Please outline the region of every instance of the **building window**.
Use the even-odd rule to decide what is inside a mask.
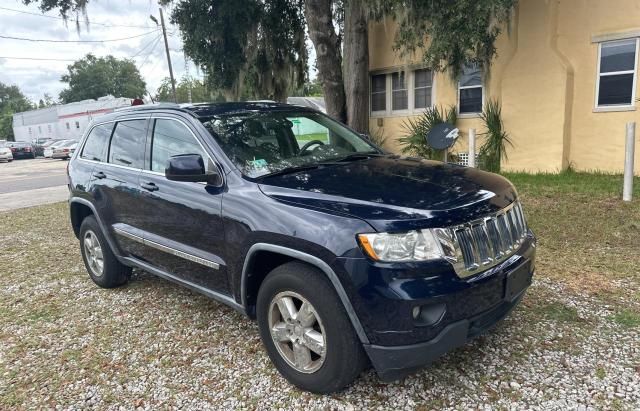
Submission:
[[[76,129],[80,129],[80,123],[77,121],[76,120],[75,125]]]
[[[39,134],[42,134],[42,130],[41,126],[38,126],[38,130]]]
[[[69,122],[66,122],[66,129],[69,130],[70,130],[70,126]]]
[[[380,75],[375,75],[371,77],[371,111],[374,112],[386,111],[386,74]]]
[[[615,106],[630,106],[634,104],[637,63],[638,39],[606,42],[600,43],[599,50],[598,77],[597,81],[596,104],[597,107]]]
[[[431,106],[432,92],[432,73],[430,70],[423,69],[414,71],[414,108],[419,109],[424,109]]]
[[[395,113],[402,114],[420,112],[433,105],[433,72],[424,68],[411,71],[400,71],[383,74],[371,75],[371,113],[378,116],[385,115],[391,115]]]
[[[51,133],[52,132],[52,128],[50,124],[48,125],[47,126],[48,133]]]
[[[406,77],[405,72],[397,72],[391,74],[392,84],[392,111],[407,110],[408,108],[408,91],[406,83]]]
[[[28,131],[28,132],[31,137],[32,133],[32,128],[30,127],[29,126]]]
[[[482,76],[479,67],[467,66],[464,70],[459,82],[458,92],[459,108],[459,114],[476,114],[482,112],[483,100],[483,93]]]

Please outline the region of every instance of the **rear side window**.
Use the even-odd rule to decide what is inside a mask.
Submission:
[[[178,121],[162,119],[156,119],[154,127],[151,154],[151,170],[157,172],[164,173],[170,157],[182,154],[198,154],[202,156],[207,171],[211,171],[213,165],[204,151],[189,129]]]
[[[135,168],[143,168],[144,162],[145,139],[146,131],[146,120],[129,120],[117,122],[112,138],[109,153],[109,163]]]
[[[113,127],[113,123],[109,123],[100,125],[93,128],[88,136],[81,155],[81,158],[89,160],[105,162],[106,157],[106,150]],[[56,144],[52,144],[54,147]]]

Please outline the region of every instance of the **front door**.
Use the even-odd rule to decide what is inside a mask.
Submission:
[[[145,241],[144,259],[158,268],[187,282],[225,294],[229,292],[226,265],[220,256],[224,238],[223,224],[221,219],[222,189],[212,187],[202,183],[168,181],[164,174],[169,157],[181,154],[201,154],[208,171],[217,166],[199,141],[195,131],[185,122],[176,118],[164,117],[151,119],[151,139],[147,147],[147,160],[145,169],[140,176],[140,185],[142,189],[140,205],[143,217],[139,227],[144,231]]]

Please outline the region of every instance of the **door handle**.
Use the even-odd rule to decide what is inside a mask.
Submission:
[[[106,178],[106,176],[104,172],[100,171],[93,174],[96,179],[102,179]]]
[[[155,184],[151,182],[146,182],[148,183],[141,183],[140,186],[145,189],[149,191],[155,191],[159,190],[159,187]]]

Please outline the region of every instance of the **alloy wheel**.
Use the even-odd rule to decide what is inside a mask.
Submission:
[[[326,357],[326,333],[318,313],[308,300],[294,292],[286,291],[277,294],[271,301],[269,309],[268,320],[271,337],[279,353],[292,368],[301,373],[313,373],[321,368]]]
[[[99,277],[103,275],[104,267],[104,258],[102,249],[99,241],[95,233],[88,229],[83,238],[83,244],[86,258],[89,268],[94,276]]]

